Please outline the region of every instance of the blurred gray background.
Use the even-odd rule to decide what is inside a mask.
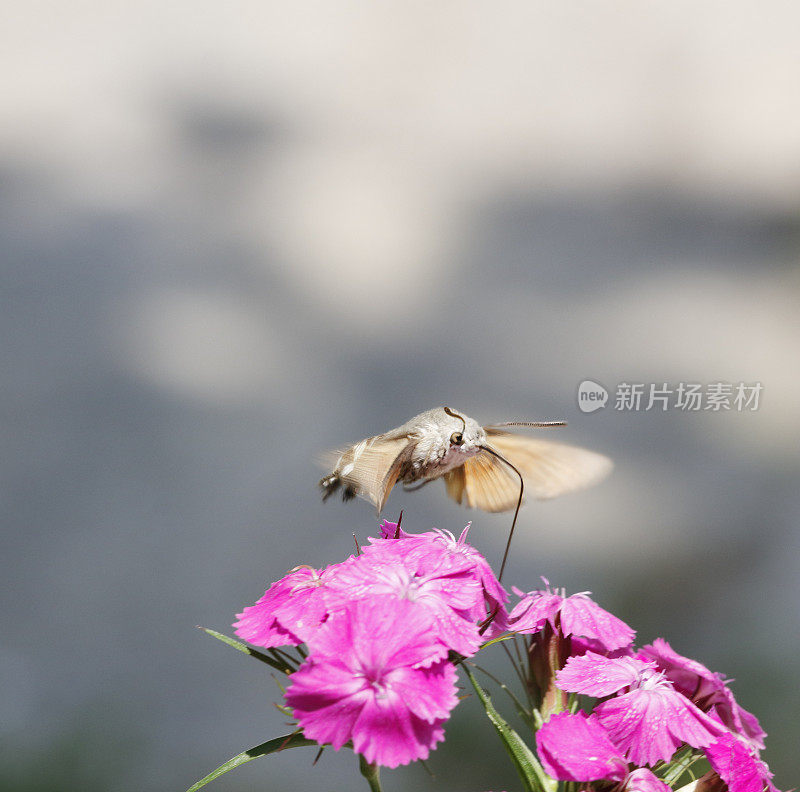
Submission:
[[[736,679],[734,691],[769,731],[766,755],[782,790],[797,785],[800,694],[800,490],[798,486],[800,231],[800,10],[792,2],[555,3],[121,3],[7,3],[0,32],[0,173],[2,416],[2,639],[0,643],[2,790],[182,790],[231,755],[285,731],[275,685],[260,665],[201,634],[197,623],[228,632],[233,616],[291,566],[339,561],[377,525],[367,503],[320,503],[314,453],[393,427],[426,408],[446,403],[480,420],[567,418],[561,439],[609,453],[618,464],[612,478],[592,491],[524,508],[506,581],[530,590],[542,575],[574,592],[587,589],[649,641],[662,634],[679,650]],[[471,699],[453,713],[446,743],[431,756],[432,780],[419,765],[385,773],[385,789],[477,790],[518,788],[490,729]],[[602,383],[763,382],[758,412],[578,412],[575,389],[585,377]],[[352,755],[295,751],[252,762],[209,789],[365,789]],[[472,541],[496,564],[511,520],[459,509],[436,485],[414,495],[392,494],[386,515],[405,509],[406,528],[459,530],[473,518]]]

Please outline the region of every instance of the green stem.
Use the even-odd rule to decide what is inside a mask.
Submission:
[[[367,762],[362,755],[359,755],[360,767],[361,774],[367,779],[371,792],[382,792],[382,788],[380,782],[380,767],[376,764],[371,764]]]
[[[516,663],[513,656],[504,642],[501,646],[508,658],[524,690],[527,690],[527,684],[521,667]]]
[[[464,664],[463,669],[476,692],[483,706],[488,718],[494,727],[505,747],[522,781],[526,792],[557,792],[557,781],[547,775],[536,757],[530,749],[513,729],[508,724],[494,707],[489,696],[477,681],[469,666]]]

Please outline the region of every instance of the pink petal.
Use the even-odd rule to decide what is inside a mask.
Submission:
[[[597,640],[609,651],[629,646],[633,641],[635,631],[618,618],[598,605],[585,594],[579,593],[566,598],[561,605],[560,614],[560,626],[563,634],[580,636]]]
[[[411,536],[401,529],[398,532],[398,523],[385,520],[381,523],[380,528],[381,538],[389,540],[401,539],[402,538],[407,538]]]
[[[508,622],[508,613],[501,604],[498,604],[486,614],[484,618],[492,617],[491,621],[482,633],[482,640],[485,642],[495,639],[506,633],[511,632]]]
[[[559,687],[565,691],[580,693],[596,697],[603,697],[617,692],[627,687],[637,684],[643,671],[654,666],[634,657],[611,658],[587,650],[585,655],[570,657],[564,668],[557,673],[556,680]]]
[[[722,723],[732,731],[742,736],[755,747],[763,749],[765,733],[755,716],[739,705],[722,675],[711,671],[699,662],[683,656],[674,651],[666,640],[658,638],[650,645],[643,647],[640,651],[640,655],[655,661],[679,691],[691,699],[701,709],[706,712],[714,710]]]
[[[432,531],[421,534],[403,534],[400,539],[370,538],[370,544],[362,548],[365,557],[401,560],[415,570],[425,572],[433,570],[450,571],[458,571],[472,568],[474,564],[467,558],[462,555],[449,552],[447,543],[438,532]]]
[[[675,652],[667,641],[661,638],[656,638],[651,645],[643,646],[639,653],[644,659],[655,662],[658,668],[662,669],[673,683],[676,689],[689,698],[703,697],[709,693],[718,690],[720,683],[719,677],[697,661],[685,657]]]
[[[277,623],[290,631],[299,638],[300,642],[307,642],[309,638],[319,627],[323,622],[331,609],[331,599],[322,587],[316,586],[298,593],[275,607],[273,612]]]
[[[730,734],[723,734],[704,751],[713,769],[725,783],[731,792],[762,792],[766,789],[772,792],[778,792],[771,780],[772,775],[765,763],[755,757],[754,752]]]
[[[633,657],[637,655],[630,646],[623,647],[613,650],[609,650],[599,641],[595,639],[580,637],[573,635],[570,640],[571,655],[580,655],[585,654],[589,651],[611,658],[626,657]],[[646,661],[648,658],[640,658]]]
[[[668,761],[683,741],[674,737],[667,725],[668,716],[662,698],[648,691],[643,693],[638,691],[613,698],[599,705],[595,710],[600,722],[607,730],[613,741],[628,759],[638,765],[654,765],[660,760]]]
[[[670,686],[669,682],[653,678],[644,680],[649,688],[637,688],[602,703],[596,707],[595,713],[615,744],[629,760],[639,765],[652,765],[661,760],[668,761],[683,742],[695,747],[705,747],[725,730]]]
[[[330,744],[337,750],[351,739],[352,729],[366,703],[373,695],[362,680],[357,680],[348,670],[331,668],[329,664],[317,665],[309,662],[291,676],[291,683],[286,692],[286,700],[306,736],[322,744]]]
[[[738,717],[741,726],[736,731],[743,736],[754,746],[761,749],[765,747],[764,740],[766,733],[762,728],[756,716],[751,713],[736,703],[735,708],[735,713]]]
[[[627,763],[606,732],[593,716],[587,717],[583,712],[574,714],[562,713],[554,715],[540,728],[536,735],[538,753],[546,771],[551,777],[561,780],[580,782],[608,779],[619,781],[625,778],[627,771]]]
[[[303,641],[292,629],[291,624],[284,624],[278,619],[277,610],[292,599],[305,600],[312,589],[305,587],[313,584],[318,577],[318,572],[310,567],[300,567],[273,584],[255,604],[244,608],[242,613],[237,614],[238,620],[234,625],[237,635],[252,644],[268,648],[276,646],[291,644],[297,645]],[[300,587],[302,593],[296,593],[296,587]]]
[[[441,659],[448,651],[437,639],[435,620],[421,604],[382,594],[371,599],[352,602],[330,616],[309,641],[310,657],[293,675],[285,697],[305,735],[321,743],[331,743],[336,750],[349,741],[368,761],[391,767],[425,757],[443,737],[442,724],[458,701],[455,688],[456,670],[451,664]]]
[[[369,599],[359,600],[348,604],[344,609],[333,614],[307,643],[315,656],[335,658],[352,668],[369,671],[406,665],[411,666],[429,664],[446,656],[447,650],[438,637],[433,616],[428,609],[411,602],[388,595],[379,595]]]
[[[671,788],[648,769],[644,768],[640,768],[631,772],[626,780],[624,787],[624,792],[671,792]]]
[[[416,716],[431,723],[437,720],[449,717],[450,712],[458,702],[456,687],[457,672],[454,666],[447,662],[440,662],[428,668],[401,668],[391,672],[387,677],[387,685],[400,696],[404,705]]]
[[[563,600],[558,594],[554,594],[548,591],[535,591],[525,594],[509,614],[509,628],[515,632],[526,634],[532,634],[540,631],[548,620],[552,621],[559,609]]]
[[[434,572],[418,575],[420,591],[428,595],[434,594],[442,600],[454,610],[470,612],[483,603],[483,590],[478,580],[468,572],[463,572],[441,575]]]
[[[366,555],[389,552],[400,558],[418,574],[426,574],[435,572],[440,575],[458,572],[467,572],[480,584],[487,602],[491,605],[506,603],[508,595],[498,581],[486,559],[473,547],[466,542],[469,524],[458,539],[448,532],[436,530],[418,534],[409,534],[401,530],[400,539],[396,540],[386,537],[393,537],[392,525],[383,524],[382,529],[382,539],[370,539],[371,544],[362,549]],[[480,613],[476,611],[474,618],[480,618]]]
[[[418,718],[402,706],[396,696],[385,699],[375,697],[364,707],[352,729],[353,748],[358,753],[362,754],[366,761],[391,768],[420,759],[426,759],[433,747],[444,739],[444,732],[440,720],[430,723]]]
[[[447,608],[437,607],[434,612],[438,639],[442,644],[464,656],[469,657],[477,653],[484,639],[479,632],[478,626],[473,622],[466,619]],[[429,606],[426,601],[421,601],[420,605]]]

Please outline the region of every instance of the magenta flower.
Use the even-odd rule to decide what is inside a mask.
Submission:
[[[526,594],[516,589],[515,593],[522,597],[509,615],[508,629],[520,633],[538,633],[548,621],[554,630],[560,630],[564,636],[575,636],[594,640],[607,651],[618,650],[630,646],[635,635],[635,631],[618,618],[593,602],[586,592],[567,596],[550,591],[549,585],[546,590],[536,590]]]
[[[467,616],[473,613],[476,603],[483,601],[483,591],[477,580],[470,573],[469,566],[448,564],[444,570],[417,574],[418,564],[409,556],[404,562],[385,551],[362,556],[358,561],[341,570],[329,584],[331,589],[352,600],[383,595],[388,595],[418,603],[433,616],[441,643],[464,656],[473,656],[483,642],[476,623]]]
[[[319,625],[326,614],[327,608],[319,593],[322,578],[320,571],[304,566],[296,568],[272,585],[255,604],[244,608],[242,613],[237,614],[238,621],[234,623],[237,635],[253,644],[267,648],[290,644],[297,645],[303,642],[308,631]]]
[[[613,742],[629,760],[638,765],[652,765],[661,760],[668,761],[681,744],[686,743],[694,747],[705,747],[726,730],[673,688],[672,683],[650,663],[632,657],[610,658],[588,651],[586,655],[570,658],[556,677],[557,684],[564,690],[600,697],[626,691],[599,704],[594,711]]]
[[[654,661],[657,666],[674,685],[677,690],[690,699],[704,712],[714,711],[722,723],[735,733],[743,737],[756,748],[763,749],[765,733],[755,716],[740,706],[727,685],[727,681],[721,674],[713,672],[697,661],[685,657],[674,651],[666,640],[658,638],[650,645],[643,647],[638,655],[646,660]]]
[[[387,594],[417,602],[433,612],[443,644],[465,656],[475,655],[482,642],[502,631],[506,614],[501,601],[508,598],[480,553],[465,543],[466,529],[459,540],[441,530],[418,535],[404,534],[400,539],[373,539],[363,554],[318,571],[309,567],[298,567],[272,585],[254,605],[245,608],[234,624],[237,635],[253,644],[267,648],[306,642],[327,618],[350,601]],[[496,603],[497,610],[492,630],[481,636],[477,623],[487,617],[487,603]],[[384,523],[382,532],[394,535],[397,527]]]
[[[550,776],[557,779],[584,783],[599,780],[606,780],[620,782],[618,789],[630,792],[670,792],[670,788],[646,768],[639,768],[628,774],[628,762],[611,740],[595,716],[579,712],[575,714],[563,713],[554,715],[541,727],[536,736],[538,753],[544,767]]]
[[[578,782],[587,782],[604,779],[622,781],[627,775],[627,762],[594,716],[587,716],[582,711],[575,714],[563,713],[554,715],[537,731],[536,740],[539,757],[547,773],[555,779]]]
[[[639,768],[632,771],[627,778],[623,788],[627,792],[671,792],[671,788],[647,768]]]
[[[508,595],[496,578],[489,564],[479,551],[467,543],[467,535],[471,524],[467,525],[457,540],[451,532],[436,529],[422,534],[411,534],[397,529],[396,523],[384,522],[381,527],[381,538],[371,539],[371,544],[363,549],[365,554],[380,553],[388,550],[402,558],[404,562],[420,574],[435,572],[442,574],[445,570],[467,572],[481,585],[486,606],[480,601],[475,603],[474,611],[468,615],[474,620],[485,619],[487,606],[490,613],[497,611],[500,618],[505,616],[504,603],[508,602]]]
[[[428,757],[430,749],[443,739],[443,723],[457,703],[455,667],[442,659],[446,654],[431,614],[414,602],[385,595],[350,603],[332,615],[309,639],[310,657],[292,676],[286,699],[306,737],[339,749],[348,742],[367,762],[393,767]]]
[[[537,590],[526,593],[515,587],[512,587],[513,592],[522,599],[514,607],[509,614],[509,628],[516,632],[524,634],[533,634],[539,632],[549,620],[552,627],[556,629],[555,620],[564,598],[560,595],[546,590]]]
[[[772,780],[772,774],[765,763],[756,757],[754,750],[727,732],[705,749],[705,753],[713,769],[725,783],[730,792],[777,792]]]

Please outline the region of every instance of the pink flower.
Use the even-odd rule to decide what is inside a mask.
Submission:
[[[500,618],[505,617],[504,603],[508,601],[508,595],[497,580],[489,564],[479,551],[466,542],[470,524],[465,527],[457,540],[451,532],[436,529],[420,534],[411,534],[398,529],[395,523],[384,522],[381,527],[381,538],[370,539],[371,544],[363,549],[366,554],[389,552],[399,557],[419,574],[436,572],[442,574],[445,570],[467,572],[480,584],[485,602],[491,612],[497,610]],[[476,621],[486,617],[486,607],[480,602],[476,602],[474,611],[468,615]]]
[[[705,747],[726,730],[674,689],[673,685],[650,663],[631,657],[610,658],[588,651],[586,655],[570,658],[556,677],[557,683],[563,690],[601,697],[627,690],[599,704],[594,711],[613,742],[628,759],[638,765],[652,765],[661,760],[668,761],[681,744],[686,743],[694,747]]]
[[[516,632],[524,634],[533,634],[539,632],[549,620],[552,627],[556,630],[555,618],[559,611],[564,598],[560,595],[546,590],[537,590],[526,593],[513,586],[514,593],[521,598],[508,615],[509,628]]]
[[[508,599],[487,563],[479,553],[465,543],[466,529],[459,540],[441,530],[418,535],[403,534],[401,539],[373,539],[362,555],[353,557],[320,571],[307,567],[298,567],[272,585],[254,605],[244,608],[234,625],[237,635],[253,644],[267,648],[306,642],[330,615],[351,601],[387,594],[417,602],[433,613],[444,645],[467,657],[476,654],[482,642],[502,631],[506,611],[495,598]],[[481,636],[477,623],[487,617],[487,603],[497,603],[493,631]],[[387,535],[396,533],[396,526],[384,523],[382,530]]]
[[[568,597],[551,591],[548,586],[546,590],[537,590],[525,594],[515,588],[515,592],[522,598],[509,614],[508,629],[520,633],[538,633],[548,621],[554,630],[560,630],[564,636],[572,635],[594,640],[608,652],[630,646],[636,632],[615,616],[594,603],[587,593],[578,593]]]
[[[628,774],[628,762],[610,739],[606,731],[599,723],[596,716],[579,712],[575,714],[562,713],[554,715],[541,727],[536,736],[538,754],[547,773],[555,779],[585,783],[598,780],[608,780],[620,782],[619,789],[629,792],[670,792],[670,788],[646,768],[639,768]]]
[[[234,624],[238,636],[253,644],[267,648],[290,644],[297,645],[305,641],[309,633],[316,629],[327,615],[328,605],[322,593],[323,584],[333,573],[334,566],[320,572],[310,567],[303,566],[296,568],[272,585],[254,605],[245,607]]]
[[[430,613],[415,603],[392,596],[379,596],[350,603],[332,615],[309,639],[310,657],[293,675],[285,696],[306,737],[339,749],[348,742],[370,763],[393,767],[427,757],[431,748],[443,739],[442,725],[457,702],[454,665],[442,660],[446,653]]]
[[[627,792],[673,792],[670,787],[646,768],[639,768],[632,771],[627,778],[623,789]]]
[[[463,564],[459,568],[451,564],[440,570],[427,573],[417,573],[419,565],[410,557],[402,561],[386,553],[374,553],[362,557],[339,572],[329,585],[331,589],[352,600],[388,595],[415,602],[433,616],[440,639],[445,646],[465,656],[475,655],[482,642],[476,623],[467,616],[473,613],[476,603],[484,601],[481,585]]]
[[[679,691],[694,702],[704,712],[714,711],[722,723],[735,733],[743,737],[756,748],[763,749],[765,733],[755,716],[740,706],[727,685],[728,681],[720,674],[712,672],[699,662],[685,657],[674,651],[666,640],[658,638],[650,645],[643,647],[638,655],[646,660],[654,661]]]
[[[536,735],[538,754],[547,773],[555,779],[578,782],[586,782],[604,779],[620,781],[627,776],[627,762],[594,716],[587,716],[581,712],[575,714],[563,713],[553,715],[539,730]]]
[[[725,783],[730,792],[777,792],[772,780],[772,774],[766,764],[755,756],[753,750],[729,733],[725,733],[704,750],[713,769]]]

